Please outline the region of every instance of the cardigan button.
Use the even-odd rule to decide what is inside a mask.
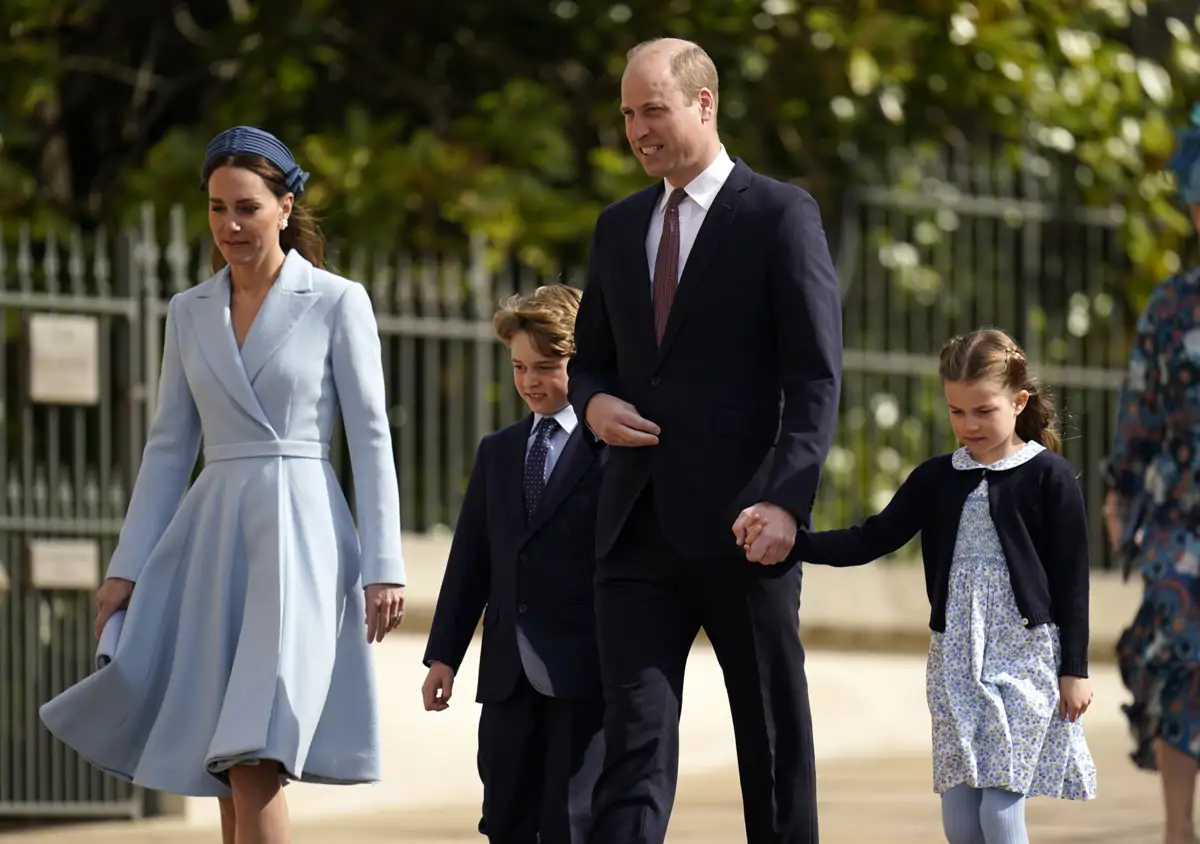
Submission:
[[[1022,624],[1027,627],[1028,627],[1029,623],[1028,619],[1026,618],[1022,618]]]

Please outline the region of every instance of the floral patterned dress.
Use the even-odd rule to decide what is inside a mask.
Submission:
[[[1142,495],[1150,504],[1138,557],[1144,586],[1144,601],[1117,645],[1123,682],[1132,694],[1132,702],[1123,707],[1134,735],[1133,762],[1143,769],[1155,770],[1154,740],[1158,738],[1185,754],[1200,759],[1200,270],[1193,268],[1159,285],[1138,324],[1127,379],[1120,395],[1115,448],[1106,468],[1108,483],[1127,504]]]
[[[1060,652],[1058,628],[1051,624],[1027,628],[1016,605],[1005,557],[990,514],[986,473],[963,507],[950,576],[945,633],[933,633],[927,669],[927,697],[932,718],[934,789],[941,794],[958,785],[1001,789],[1030,797],[1047,796],[1085,801],[1096,794],[1096,770],[1084,737],[1082,719],[1072,723],[1059,715],[1058,671]],[[958,470],[1003,470],[1025,463],[1044,448],[1032,441],[1013,454],[989,466],[980,466],[963,447],[952,455],[952,465]]]

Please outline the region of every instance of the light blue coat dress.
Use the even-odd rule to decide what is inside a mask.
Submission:
[[[238,762],[269,759],[281,762],[288,780],[335,783],[375,782],[380,778],[379,729],[375,679],[365,629],[364,584],[404,584],[397,486],[386,408],[379,336],[370,299],[361,285],[319,270],[293,250],[238,352],[230,318],[228,270],[172,298],[168,310],[159,404],[109,575],[136,582],[112,661],[41,707],[41,719],[55,735],[102,770],[148,788],[193,796],[228,796],[228,769]],[[350,449],[359,531],[328,460],[330,437],[340,410]],[[202,440],[206,466],[184,495]]]

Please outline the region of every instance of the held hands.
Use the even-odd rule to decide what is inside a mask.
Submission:
[[[405,604],[404,587],[388,584],[372,584],[365,587],[367,642],[382,642],[386,634],[396,630],[402,622]]]
[[[747,553],[761,534],[768,523],[766,518],[756,510],[751,508],[741,513],[733,526],[735,538]]]
[[[600,441],[613,446],[636,447],[657,445],[661,431],[658,425],[642,417],[633,405],[609,394],[597,393],[588,402],[585,413],[585,420],[588,427]]]
[[[448,666],[439,662],[433,662],[422,687],[422,693],[425,711],[443,711],[447,709],[451,698],[454,684],[454,671]]]
[[[775,565],[786,559],[791,552],[795,542],[797,527],[795,519],[790,512],[777,505],[766,502],[761,502],[742,511],[732,528],[736,540],[746,553],[747,560],[768,565]]]
[[[134,588],[134,582],[119,578],[107,578],[97,592],[95,597],[97,613],[94,625],[94,635],[99,639],[106,623],[115,612],[127,607]]]
[[[1060,716],[1074,722],[1086,712],[1092,702],[1093,694],[1089,679],[1071,676],[1064,676],[1059,679],[1060,693]]]

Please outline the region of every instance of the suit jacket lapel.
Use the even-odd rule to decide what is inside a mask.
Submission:
[[[584,440],[583,425],[581,422],[568,438],[549,478],[538,509],[528,523],[525,536],[528,537],[541,528],[578,482],[591,464],[595,456]]]
[[[239,354],[232,328],[229,301],[230,288],[229,271],[226,267],[214,277],[195,289],[195,295],[187,299],[187,312],[196,330],[197,344],[204,358],[217,380],[227,392],[251,417],[273,430],[248,379]]]
[[[663,186],[661,182],[656,186],[646,189],[633,196],[623,239],[630,283],[626,290],[631,299],[626,306],[635,323],[635,330],[652,355],[657,343],[654,332],[652,292],[651,284],[653,272],[648,263],[646,241],[651,220],[663,195]]]
[[[712,256],[724,240],[730,229],[741,203],[741,194],[749,185],[750,169],[736,158],[734,167],[709,209],[688,256],[671,308],[662,342],[658,349],[657,363],[661,363],[676,335],[690,305],[695,299],[697,287],[704,282],[704,276]],[[731,283],[726,278],[717,282]]]
[[[500,488],[503,492],[500,502],[491,502],[500,505],[502,523],[506,526],[505,530],[515,543],[520,541],[524,533],[524,526],[526,521],[523,488],[523,482],[525,455],[525,446],[532,431],[533,415],[529,413],[519,426],[510,433],[511,440],[502,443],[502,448],[498,449],[497,471],[501,480]]]
[[[323,294],[312,290],[311,277],[312,265],[297,252],[291,251],[286,258],[277,281],[262,304],[242,347],[241,356],[247,377],[251,385],[263,367],[286,341],[299,323]]]

